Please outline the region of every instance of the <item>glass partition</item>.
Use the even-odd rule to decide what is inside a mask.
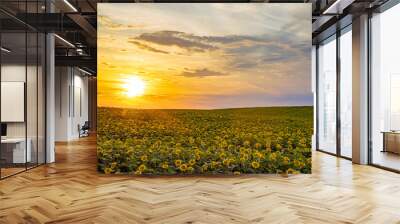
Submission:
[[[4,33],[4,31],[1,35],[2,54],[1,59],[1,108],[1,126],[2,131],[1,142],[1,154],[2,168],[1,172],[2,178],[26,170],[26,162],[30,162],[31,152],[26,150],[27,145],[26,142],[26,115],[25,111],[26,87],[26,79],[27,71],[26,62],[27,58],[26,43],[26,32],[12,32]]]
[[[333,36],[319,45],[318,52],[318,122],[318,149],[324,151],[331,153],[336,153],[336,83],[336,36]]]
[[[45,60],[46,56],[45,49],[45,35],[37,30],[10,16],[0,12],[0,45],[1,49],[0,66],[0,89],[1,95],[0,99],[1,103],[0,107],[1,129],[0,160],[0,177],[1,179],[37,166],[37,165],[45,163]],[[1,2],[0,6],[10,9],[16,9],[16,12],[22,13],[26,12],[35,13],[42,10],[43,1],[20,1],[18,4]]]

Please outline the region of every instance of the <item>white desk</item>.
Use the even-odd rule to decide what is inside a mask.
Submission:
[[[1,139],[1,144],[8,145],[14,145],[13,150],[13,163],[20,163],[31,162],[31,148],[32,142],[30,138],[27,138],[27,142],[26,153],[25,150],[25,138],[4,138],[6,139]]]

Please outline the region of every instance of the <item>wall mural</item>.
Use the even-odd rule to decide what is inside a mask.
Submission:
[[[103,3],[98,5],[98,125],[97,135],[98,153],[98,171],[106,173],[130,173],[140,175],[209,174],[274,173],[311,173],[311,140],[313,132],[313,96],[311,90],[311,4],[275,4],[259,3],[237,4],[119,4]]]

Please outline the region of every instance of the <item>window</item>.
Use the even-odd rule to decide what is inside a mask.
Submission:
[[[400,170],[400,82],[400,65],[399,61],[400,43],[400,32],[398,32],[398,23],[400,20],[400,4],[399,4],[379,14],[375,14],[371,19],[372,48],[371,49],[371,64],[372,68],[371,75],[371,97],[370,101],[371,107],[370,115],[371,123],[371,138],[372,142],[371,155],[371,159],[373,164],[397,170]]]
[[[340,144],[341,144],[340,148],[341,156],[352,158],[352,37],[351,26],[349,26],[343,30],[342,30],[340,38]]]
[[[332,153],[336,153],[336,83],[336,36],[333,36],[323,43],[319,45],[318,52],[318,122],[318,149],[321,150]]]

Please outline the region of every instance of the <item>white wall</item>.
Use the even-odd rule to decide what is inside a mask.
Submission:
[[[36,84],[37,80],[32,78],[30,74],[36,74],[36,67],[32,66],[27,66],[27,69],[25,65],[11,64],[6,64],[1,66],[1,81],[6,82],[12,81],[25,82],[26,84],[25,75],[26,77],[26,68],[28,72],[27,103],[27,107],[28,133],[28,138],[30,133],[30,126],[35,132],[36,137],[36,122],[37,118],[36,109],[37,101],[36,96]],[[8,137],[25,137],[25,122],[7,122],[7,133]],[[7,110],[7,108],[0,108],[3,110]]]
[[[9,65],[2,65],[1,68],[1,81],[18,81],[25,82],[25,76],[26,72],[25,70],[26,68],[24,63],[24,65],[20,65],[16,64],[12,65],[11,64]],[[7,123],[7,137],[25,137],[25,123],[23,122],[10,122],[12,123]],[[3,110],[7,110],[7,108],[0,108]],[[28,66],[28,70],[30,69]]]
[[[70,141],[79,138],[78,125],[82,126],[86,120],[88,122],[88,78],[81,72],[78,69],[70,67],[56,67],[56,76],[55,107],[55,141]]]
[[[68,95],[70,82],[69,68],[65,67],[56,67],[55,70],[55,128],[55,141],[67,141],[68,139],[69,126],[68,122],[69,112],[69,100],[70,100]]]

